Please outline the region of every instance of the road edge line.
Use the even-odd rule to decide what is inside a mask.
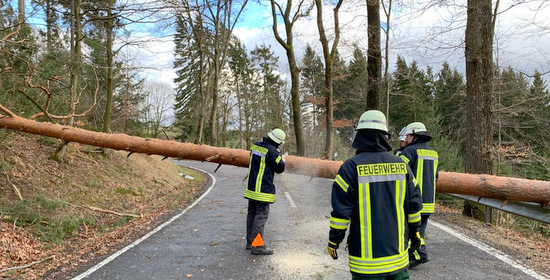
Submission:
[[[212,180],[212,184],[201,196],[190,205],[186,208],[180,213],[174,216],[169,220],[162,224],[139,239],[128,245],[122,249],[114,253],[96,265],[89,269],[85,272],[71,279],[74,280],[80,280],[91,275],[91,274],[115,259],[130,249],[134,247],[151,236],[165,227],[183,215],[192,208],[206,196],[216,184],[216,180],[213,175],[205,171],[195,167],[187,166],[186,167],[205,173],[210,176]]]
[[[483,243],[466,236],[446,226],[433,221],[430,221],[429,223],[469,244],[489,254],[519,270],[532,277],[539,280],[548,280],[548,278],[518,262],[513,260],[507,255],[502,252]]]
[[[289,193],[290,192],[284,192],[284,193],[286,197],[289,202],[289,203],[292,208],[296,208],[296,206],[294,202]]]

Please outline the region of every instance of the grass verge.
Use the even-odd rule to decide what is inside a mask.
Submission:
[[[109,253],[130,242],[186,206],[201,194],[206,178],[196,171],[180,167],[158,156],[151,156],[108,150],[106,154],[91,146],[69,143],[67,160],[64,164],[50,158],[58,143],[55,139],[16,133],[9,133],[0,139],[0,235],[0,270],[34,264],[28,267],[0,272],[0,279],[58,279],[84,267],[90,261]],[[192,176],[195,180],[189,180],[181,176],[182,173]]]

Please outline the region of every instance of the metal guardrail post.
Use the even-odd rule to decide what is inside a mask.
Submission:
[[[486,206],[485,213],[485,223],[488,224],[492,224],[492,207],[488,206]]]

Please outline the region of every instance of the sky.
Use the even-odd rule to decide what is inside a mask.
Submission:
[[[466,15],[465,1],[441,0],[394,0],[389,26],[390,38],[389,69],[393,70],[398,55],[402,57],[409,63],[416,61],[420,69],[426,69],[427,65],[438,71],[445,60],[463,74],[465,66],[463,45]],[[509,66],[530,76],[537,69],[544,74],[545,80],[550,81],[550,11],[550,1],[526,0],[501,0],[495,29],[494,60],[502,68]],[[162,81],[173,85],[173,80],[176,76],[173,66],[174,44],[172,40],[173,26],[164,24],[137,26],[131,35],[143,39],[154,39],[126,50],[125,56],[132,59],[134,64],[143,66],[143,74],[147,80],[154,82]],[[262,44],[270,45],[275,54],[279,56],[280,70],[284,74],[289,69],[284,50],[274,39],[272,28],[271,11],[267,1],[249,1],[246,9],[233,33],[242,40],[249,51]],[[340,17],[342,38],[339,45],[339,52],[345,60],[350,60],[354,44],[358,46],[366,53],[367,47],[366,29],[367,26],[365,0],[345,1],[340,11]],[[296,54],[300,63],[305,47],[309,44],[322,57],[322,51],[316,24],[316,11],[314,8],[309,17],[303,18],[295,24],[294,33]],[[333,31],[332,6],[327,3],[324,9],[325,28],[329,34]],[[387,27],[384,11],[381,11],[382,26]],[[284,32],[280,26],[280,34],[284,37]],[[153,1],[151,0],[129,0],[133,1]],[[520,2],[526,2],[519,5],[514,5]],[[329,35],[330,43],[333,36]]]
[[[447,5],[433,5],[427,0],[394,0],[390,22],[390,54],[389,67],[391,73],[399,54],[409,63],[416,61],[421,70],[429,66],[438,71],[445,60],[463,74],[465,66],[464,55],[464,32],[466,24],[466,1],[451,5],[453,1],[436,1]],[[545,73],[544,78],[550,82],[550,6],[550,1],[501,0],[497,23],[495,27],[494,60],[502,68],[510,66],[530,76],[536,68],[540,72]],[[284,50],[274,39],[272,28],[271,11],[266,1],[260,3],[251,1],[233,33],[242,40],[249,51],[262,44],[270,45],[275,54],[279,56],[280,70],[284,73],[289,68]],[[344,59],[350,59],[354,45],[358,45],[365,53],[367,49],[366,28],[366,8],[363,1],[345,1],[340,13],[342,36],[339,46],[339,51]],[[309,44],[322,57],[322,51],[316,24],[315,8],[310,16],[297,22],[294,30],[296,54],[300,63],[305,47]],[[143,61],[165,66],[156,73],[150,73],[150,78],[167,80],[175,78],[175,74],[171,67],[173,43],[167,38],[160,44],[151,44],[150,51],[141,50],[145,54],[149,53],[150,58]],[[332,5],[324,8],[325,29],[331,33],[333,24]],[[381,16],[383,26],[387,26],[383,10]],[[280,26],[280,35],[286,36]],[[527,2],[520,5],[514,5],[520,1]]]

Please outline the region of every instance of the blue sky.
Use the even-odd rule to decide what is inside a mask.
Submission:
[[[403,56],[407,62],[417,61],[421,70],[429,66],[437,70],[445,60],[462,72],[464,65],[463,52],[465,6],[433,6],[428,9],[419,9],[427,0],[401,0],[402,7],[392,7],[393,14],[390,25],[390,70],[394,65],[398,54]],[[535,68],[542,72],[550,72],[550,25],[550,1],[536,1],[530,6],[526,4],[509,8],[514,0],[501,0],[501,10],[508,10],[498,16],[495,38],[495,60],[503,67],[510,65],[517,70],[531,75]],[[172,69],[173,45],[169,36],[173,30],[150,26],[143,25],[135,27],[134,36],[152,37],[157,40],[131,50],[139,63],[144,63],[146,68],[155,70],[148,70],[150,78],[171,81],[175,75]],[[287,67],[284,49],[275,41],[271,28],[270,7],[267,1],[249,1],[246,9],[234,32],[245,44],[249,51],[261,44],[271,45],[274,52],[280,57],[281,71],[285,71]],[[366,35],[366,8],[363,1],[345,1],[340,14],[342,37],[339,50],[344,58],[350,58],[352,48],[355,44],[366,51],[367,44]],[[309,18],[297,22],[294,29],[296,51],[299,61],[306,45],[310,44],[321,57],[321,52],[315,20],[315,9]],[[332,25],[332,8],[324,8],[325,26],[329,32]],[[30,22],[43,27],[43,22],[33,20],[31,15]],[[29,6],[26,13],[33,11]],[[542,7],[537,13],[533,10]],[[549,73],[545,79],[550,80]],[[380,17],[385,18],[383,12]]]

